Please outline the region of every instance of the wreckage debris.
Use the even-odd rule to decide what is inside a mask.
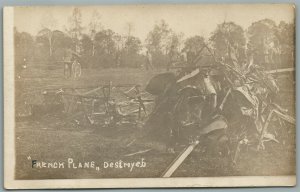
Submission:
[[[148,82],[144,92],[140,85],[113,85],[111,81],[108,84],[94,87],[76,88],[72,87],[50,88],[42,91],[42,102],[36,105],[31,105],[31,114],[46,115],[50,112],[57,113],[62,113],[67,116],[66,120],[74,122],[74,126],[86,125],[108,127],[112,128],[126,123],[137,124],[137,122],[146,120],[145,124],[150,127],[149,132],[155,132],[158,137],[163,137],[169,151],[173,152],[175,147],[181,140],[185,140],[187,147],[174,161],[162,176],[170,177],[185,159],[197,146],[204,137],[208,138],[217,146],[220,141],[232,146],[228,154],[232,155],[232,159],[234,163],[238,162],[240,151],[242,145],[255,145],[258,151],[265,149],[265,142],[280,142],[270,130],[271,119],[276,118],[294,125],[296,120],[288,115],[287,111],[277,104],[274,99],[275,95],[280,91],[273,74],[279,72],[293,71],[293,69],[278,69],[267,71],[251,63],[243,65],[234,60],[234,63],[227,63],[223,60],[218,60],[212,55],[214,62],[204,66],[196,66],[184,68],[178,73],[169,72],[156,75]],[[126,155],[130,156],[147,152],[152,148]],[[190,145],[187,138],[192,138],[194,142]],[[144,97],[145,92],[150,93],[151,97]],[[153,110],[149,105],[154,105]],[[118,92],[118,96],[113,95]],[[124,99],[120,100],[121,95]]]
[[[111,127],[126,123],[136,124],[136,122],[148,115],[146,107],[153,102],[153,99],[145,98],[145,94],[140,89],[140,85],[113,85],[111,81],[109,84],[95,87],[95,88],[83,87],[75,88],[70,87],[56,88],[48,88],[41,91],[40,97],[42,98],[39,103],[33,104],[30,105],[30,111],[29,116],[34,116],[41,117],[50,114],[54,115],[57,114],[61,114],[76,127],[85,125],[102,126]],[[120,99],[120,94],[124,98]],[[124,91],[121,89],[127,89]]]
[[[185,134],[191,127],[195,129],[191,134],[196,138],[205,135],[208,137],[212,133],[219,131],[223,132],[214,140],[217,144],[223,137],[228,142],[234,141],[235,145],[229,154],[233,154],[233,162],[237,162],[240,149],[240,145],[256,145],[258,149],[264,149],[264,142],[271,141],[279,143],[274,134],[270,133],[268,129],[271,118],[279,118],[295,125],[295,119],[287,114],[287,111],[274,102],[274,96],[280,91],[276,81],[272,74],[278,72],[292,71],[292,69],[285,69],[266,71],[262,68],[252,63],[241,64],[235,59],[228,60],[234,63],[227,63],[223,60],[219,60],[212,54],[214,62],[207,66],[197,66],[187,68],[183,67],[181,72],[176,75],[169,72],[160,74],[153,77],[149,82],[145,90],[150,93],[156,96],[155,106],[147,121],[150,127],[153,127],[153,132],[162,132],[156,136],[168,134],[167,145],[174,146]],[[170,176],[194,148],[192,146],[184,155],[179,157],[164,174],[164,176]],[[223,118],[213,118],[219,116]]]

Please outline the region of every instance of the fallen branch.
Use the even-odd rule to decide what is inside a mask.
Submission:
[[[148,150],[144,150],[133,153],[124,155],[125,156],[127,157],[132,156],[138,154],[146,153],[147,152],[153,150],[151,149],[146,149]]]
[[[137,139],[133,139],[131,142],[126,145],[126,147],[128,147],[133,144],[136,140]]]

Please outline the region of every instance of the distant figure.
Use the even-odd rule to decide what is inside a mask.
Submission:
[[[169,62],[167,64],[167,70],[168,72],[170,68],[173,64],[174,63],[176,62],[176,53],[174,45],[172,45],[168,54],[169,60]]]
[[[63,58],[64,68],[64,77],[67,79],[71,77],[72,75],[72,65],[73,57],[72,52],[71,50],[67,50],[66,49],[65,54]]]
[[[117,51],[116,54],[115,58],[116,66],[116,67],[120,67],[121,65],[121,56],[120,51]]]
[[[71,77],[71,62],[68,62],[64,61],[64,77],[67,79]]]
[[[80,63],[79,63],[77,58],[75,56],[75,58],[72,64],[72,71],[73,79],[76,79],[81,76],[81,67]]]
[[[188,66],[192,67],[193,65],[194,67],[194,62],[196,58],[196,54],[195,51],[194,51],[190,49],[188,49],[187,52],[187,60]]]
[[[183,49],[181,52],[181,60],[185,65],[188,61],[187,57],[187,53],[186,49]]]
[[[152,55],[148,50],[146,53],[146,58],[147,56],[146,61],[146,70],[150,70],[149,69],[153,70],[154,68],[152,62]]]

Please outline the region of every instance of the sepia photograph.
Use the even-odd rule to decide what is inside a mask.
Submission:
[[[11,189],[62,188],[211,187],[264,186],[296,186],[295,53],[295,4],[140,4],[135,5],[67,6],[21,6],[4,8],[4,151],[5,187]]]

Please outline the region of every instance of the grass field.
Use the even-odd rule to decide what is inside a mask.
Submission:
[[[142,121],[136,124],[124,124],[114,127],[84,126],[85,125],[74,126],[70,123],[66,123],[66,117],[62,114],[44,116],[38,119],[25,118],[17,121],[15,134],[16,144],[16,179],[43,179],[92,178],[153,177],[159,177],[178,154],[186,145],[179,146],[175,153],[166,153],[165,145],[143,137],[146,131]],[[211,156],[204,152],[204,146],[198,146],[174,174],[175,177],[202,176],[247,175],[290,175],[295,174],[295,139],[293,136],[290,143],[286,138],[279,143],[268,143],[265,150],[255,151],[251,148],[242,150],[240,157],[236,165],[232,165],[230,160],[221,156]],[[64,79],[62,69],[53,70],[33,69],[29,68],[17,74],[16,85],[16,97],[24,99],[27,103],[40,103],[39,95],[41,90],[48,88],[73,87],[96,87],[112,81],[113,85],[122,84],[140,84],[143,88],[152,76],[161,72],[160,70],[146,71],[139,69],[125,69],[83,70],[82,77],[76,80]],[[145,161],[146,167],[129,167],[117,168],[105,168],[107,163],[119,161],[133,163]],[[65,162],[65,168],[32,168],[32,160],[42,161],[50,163],[59,162]],[[93,162],[100,168],[78,168],[79,162]],[[294,99],[293,89],[283,96]],[[75,168],[68,166],[68,158],[73,158]],[[150,149],[148,152],[133,155],[129,154]],[[24,102],[20,101],[16,108],[22,108]],[[295,132],[295,127],[289,126],[290,132]],[[294,106],[288,106],[284,105],[291,109],[294,115]]]

